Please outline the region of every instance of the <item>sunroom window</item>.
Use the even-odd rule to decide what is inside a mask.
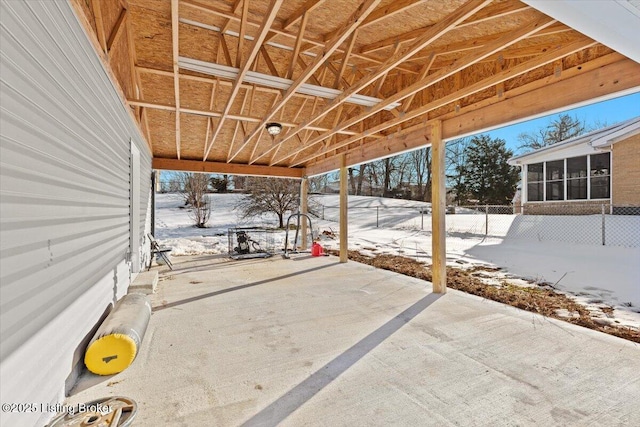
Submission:
[[[587,156],[581,156],[567,159],[567,200],[576,200],[587,199]]]
[[[527,199],[530,201],[542,201],[544,196],[543,190],[544,182],[543,163],[538,163],[534,164],[527,165]]]
[[[564,200],[564,160],[559,160],[557,161],[546,162],[546,200]]]
[[[533,202],[538,201],[554,201],[600,199],[609,199],[611,194],[611,166],[610,153],[601,153],[588,156],[582,156],[527,165],[527,201]]]
[[[591,158],[590,176],[591,194],[591,199],[601,199],[610,197],[610,158],[609,153],[601,153],[603,154],[592,155]]]

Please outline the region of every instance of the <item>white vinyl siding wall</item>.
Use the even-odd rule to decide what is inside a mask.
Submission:
[[[0,200],[1,262],[0,271],[1,391],[3,403],[58,403],[75,378],[84,346],[94,328],[109,305],[126,293],[131,277],[127,257],[130,246],[130,197],[139,197],[139,211],[131,213],[140,217],[140,265],[147,247],[145,237],[150,228],[150,191],[151,161],[149,151],[67,1],[1,1],[0,6],[1,27],[0,122]],[[42,425],[52,414],[32,413],[2,413],[2,426]],[[130,189],[130,146],[132,139],[140,151],[140,188]],[[136,265],[132,270],[139,271],[144,266]]]

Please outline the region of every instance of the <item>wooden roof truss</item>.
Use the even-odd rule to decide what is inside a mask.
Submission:
[[[424,129],[434,120],[443,121],[443,138],[451,138],[575,103],[640,86],[640,65],[516,0],[71,0],[91,40],[111,73],[151,149],[156,168],[282,176],[301,176],[337,169],[342,154],[348,155],[350,165],[424,145]],[[282,133],[274,138],[265,131],[265,125],[273,120],[283,125]],[[559,87],[566,91],[564,99],[555,95]]]

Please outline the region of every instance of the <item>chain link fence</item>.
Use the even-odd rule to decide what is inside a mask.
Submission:
[[[607,203],[586,205],[570,204],[556,204],[544,206],[524,205],[483,205],[449,206],[446,210],[446,230],[448,239],[460,239],[482,241],[488,238],[519,239],[538,241],[554,241],[580,244],[625,247],[640,247],[640,207],[632,206],[614,206]],[[428,233],[432,231],[431,207],[425,203],[421,205],[349,207],[349,221],[357,223],[360,227],[411,230],[419,230]],[[319,204],[313,213],[324,220],[339,222],[339,207]]]

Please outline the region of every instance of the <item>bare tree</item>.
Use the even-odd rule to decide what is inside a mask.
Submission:
[[[273,213],[278,217],[280,229],[284,227],[284,215],[288,212],[297,210],[299,205],[299,199],[300,181],[291,179],[252,177],[247,177],[245,183],[245,188],[247,195],[238,202],[235,208],[240,210],[241,214],[244,218],[259,216],[265,213]]]
[[[432,178],[431,169],[431,147],[427,147],[413,151],[409,153],[412,168],[415,173],[415,180],[417,188],[416,199],[423,201],[431,201],[431,182]]]
[[[351,194],[356,195],[362,195],[362,188],[365,176],[366,176],[367,164],[360,164],[357,168],[353,167],[348,168],[348,173],[351,190]],[[357,171],[357,175],[353,173]]]
[[[458,204],[463,203],[467,200],[466,188],[465,183],[467,159],[471,142],[471,138],[467,137],[452,141],[446,144],[446,167],[445,165],[447,186],[452,189],[454,195],[454,199]]]
[[[329,174],[325,174],[323,175],[316,176],[308,179],[309,187],[309,191],[312,193],[321,193],[326,192],[326,188],[329,182]]]
[[[523,133],[517,136],[520,143],[517,149],[523,149],[528,151],[537,149],[559,142],[578,136],[586,132],[587,128],[584,122],[580,121],[577,117],[572,117],[567,114],[561,114],[548,125],[546,127],[533,132]]]
[[[210,218],[211,212],[211,204],[207,194],[209,191],[210,176],[208,174],[196,173],[180,173],[177,176],[185,201],[185,206],[190,207],[189,215],[194,222],[195,226],[203,229]]]

